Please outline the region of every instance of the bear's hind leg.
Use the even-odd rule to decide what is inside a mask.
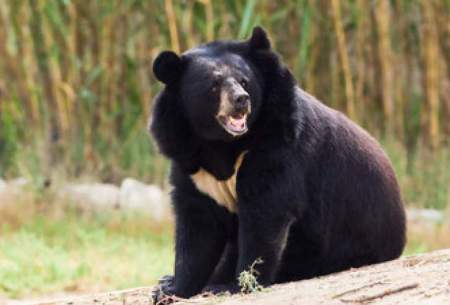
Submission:
[[[290,231],[285,251],[283,255],[280,267],[277,273],[276,283],[281,283],[311,278],[317,276],[320,272],[320,267],[322,263],[320,256],[319,246],[312,241],[303,234],[298,224],[294,224]]]

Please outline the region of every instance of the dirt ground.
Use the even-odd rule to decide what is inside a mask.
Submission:
[[[273,286],[262,292],[246,295],[223,296],[217,297],[198,297],[187,300],[180,300],[178,304],[188,305],[192,304],[205,305],[219,304],[224,305],[232,305],[236,304],[245,305],[294,304],[322,305],[365,304],[378,304],[382,305],[407,304],[446,305],[450,304],[450,249],[447,249],[404,258],[381,264],[364,267],[314,279]],[[127,290],[60,300],[35,302],[36,305],[92,305],[96,304],[113,305],[138,305],[151,304],[150,293],[152,287],[144,287]]]

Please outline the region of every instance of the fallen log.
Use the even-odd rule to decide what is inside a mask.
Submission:
[[[346,271],[318,278],[269,287],[261,292],[244,295],[197,297],[186,300],[180,299],[179,305],[188,305],[192,304],[205,305],[217,304],[224,305],[240,304],[245,305],[292,304],[323,305],[374,304],[388,305],[399,304],[409,304],[446,305],[450,304],[450,249],[396,259],[398,260]],[[142,287],[128,290],[92,295],[76,298],[34,303],[41,305],[95,305],[99,304],[110,305],[144,305],[151,304],[151,287]]]

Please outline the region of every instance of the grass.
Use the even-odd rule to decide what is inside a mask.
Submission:
[[[447,221],[432,223],[419,222],[417,223],[408,223],[408,239],[407,246],[404,252],[404,255],[409,255],[428,252],[434,250],[448,248],[450,248],[450,237],[448,233],[450,230],[449,216],[447,212]]]
[[[431,208],[443,210],[450,206],[450,170],[450,147],[445,147],[431,154],[423,150],[418,150],[413,155],[409,155],[405,148],[397,142],[391,141],[382,141],[382,145],[392,162],[398,179],[403,199],[406,205],[419,208]]]
[[[11,298],[31,297],[59,292],[69,293],[118,289],[154,284],[158,278],[165,274],[171,273],[173,263],[172,232],[170,225],[157,227],[139,215],[125,215],[118,213],[111,213],[107,215],[83,215],[74,211],[63,211],[58,216],[45,213],[38,213],[17,224],[15,220],[3,222],[0,231],[0,296]]]

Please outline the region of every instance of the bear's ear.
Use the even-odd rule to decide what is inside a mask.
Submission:
[[[250,48],[250,49],[257,50],[267,50],[271,48],[271,44],[267,34],[263,28],[259,26],[257,26],[253,28],[252,35],[249,40]]]
[[[162,51],[153,62],[153,72],[157,79],[167,85],[178,81],[181,76],[182,68],[182,61],[180,57],[175,53],[171,51]]]

